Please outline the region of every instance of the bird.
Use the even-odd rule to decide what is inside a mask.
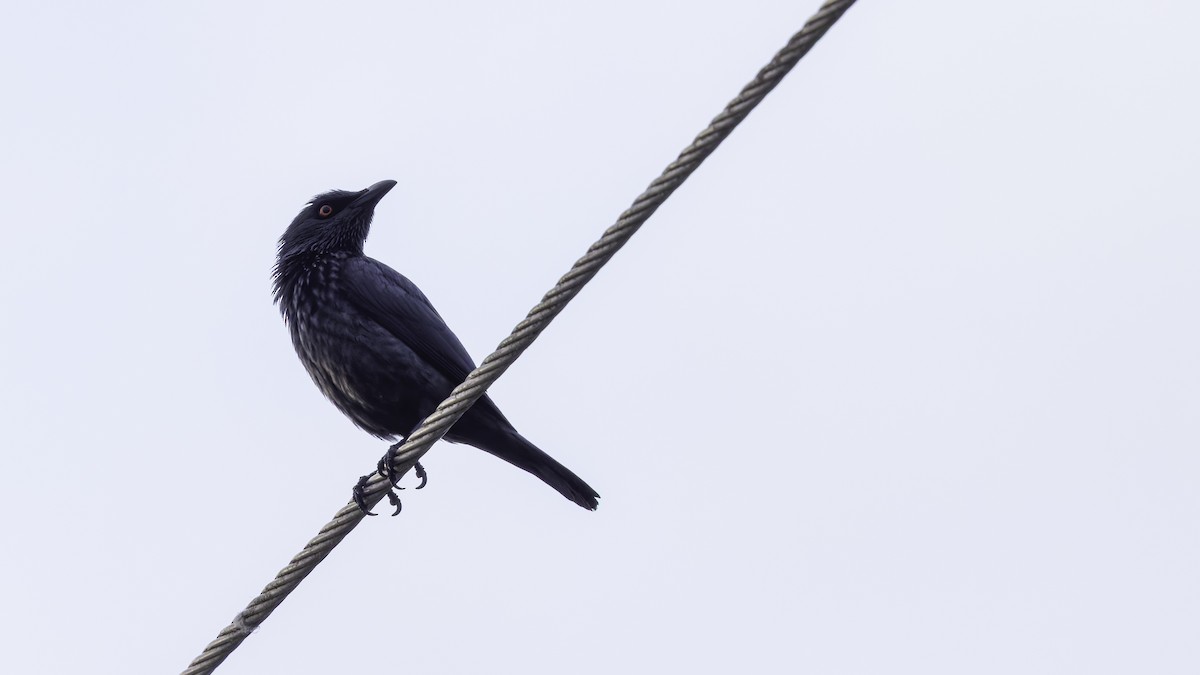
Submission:
[[[378,438],[390,441],[409,436],[424,418],[476,367],[468,352],[418,286],[391,267],[363,254],[377,204],[398,183],[385,179],[361,191],[329,190],[310,199],[281,236],[273,272],[273,293],[299,359],[321,392],[355,425]],[[575,504],[590,510],[597,509],[599,494],[578,476],[519,434],[486,393],[447,432],[444,439],[478,448],[536,476]],[[357,486],[354,500],[368,513],[360,493],[367,476]],[[416,472],[424,483],[423,467]]]

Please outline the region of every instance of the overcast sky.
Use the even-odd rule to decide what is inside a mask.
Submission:
[[[426,458],[430,487],[406,496],[403,516],[364,522],[219,670],[223,674],[378,671],[413,673],[1194,673],[1200,670],[1200,312],[1199,5],[1182,2],[865,2],[856,5],[491,390],[519,430],[598,489],[604,499],[595,514],[575,507],[536,479],[470,447],[439,444]],[[0,177],[5,187],[0,342],[0,500],[9,521],[0,579],[7,673],[178,673],[347,500],[351,486],[386,450],[327,403],[299,364],[269,292],[276,238],[312,194],[394,178],[400,185],[380,204],[367,250],[422,286],[477,360],[488,354],[564,271],[817,8],[819,2],[640,2],[594,3],[30,3],[6,3]]]

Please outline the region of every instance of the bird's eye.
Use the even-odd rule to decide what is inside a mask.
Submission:
[[[333,213],[333,209],[330,205],[326,204],[319,207],[318,214],[322,217],[327,217]]]

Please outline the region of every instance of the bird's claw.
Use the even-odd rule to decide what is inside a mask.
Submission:
[[[376,514],[370,511],[366,504],[365,497],[365,488],[370,478],[370,475],[363,475],[358,481],[353,489],[352,493],[354,502],[365,515],[370,516],[375,516]]]
[[[401,490],[406,489],[399,485],[400,475],[396,473],[394,463],[403,442],[392,445],[377,465],[377,472],[388,480],[393,488]],[[421,481],[415,489],[422,489],[428,484],[428,472],[418,460],[413,467],[416,477]]]
[[[377,465],[377,473],[388,480],[389,486],[387,493],[389,501],[395,508],[393,516],[399,515],[402,510],[402,502],[394,490],[405,489],[397,484],[401,476],[396,472],[394,464],[402,441],[391,446]],[[371,476],[362,476],[356,485],[353,492],[355,502],[366,515],[377,515],[367,509],[365,501],[365,487]],[[428,478],[427,472],[419,462],[414,462],[415,474],[421,480],[416,489],[421,489],[427,484]]]
[[[366,504],[366,487],[371,477],[370,475],[360,477],[353,490],[353,501],[366,516],[376,516],[377,514],[369,510]],[[402,504],[399,497],[393,489],[389,488],[387,491],[389,501],[395,508],[393,516],[400,515],[402,508]]]
[[[392,488],[399,488],[398,482],[400,477],[395,471],[394,462],[398,454],[398,451],[402,444],[402,442],[390,446],[388,450],[378,463],[377,468],[378,473],[389,481]]]

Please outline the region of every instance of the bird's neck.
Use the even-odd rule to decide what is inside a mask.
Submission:
[[[294,291],[310,274],[330,271],[331,267],[336,268],[345,260],[357,255],[347,251],[318,252],[314,251],[304,251],[287,253],[280,251],[274,273],[274,290],[275,300],[285,312]]]

